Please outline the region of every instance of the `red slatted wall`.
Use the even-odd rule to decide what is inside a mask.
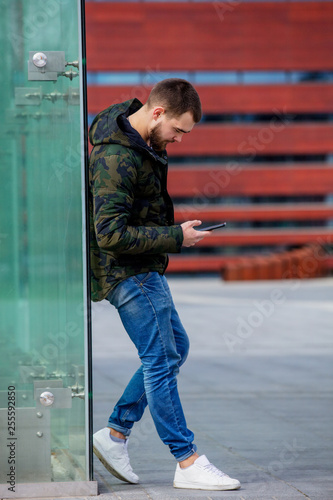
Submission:
[[[333,192],[333,168],[325,162],[282,163],[278,161],[260,164],[260,156],[289,155],[325,155],[333,153],[333,126],[331,121],[310,119],[301,123],[294,119],[296,114],[333,112],[333,84],[322,82],[308,82],[304,83],[273,84],[197,85],[205,114],[271,114],[269,122],[198,124],[190,135],[185,137],[181,144],[170,145],[169,156],[192,156],[233,155],[237,160],[227,164],[176,165],[170,168],[169,186],[170,194],[178,198],[188,198],[188,202],[176,203],[175,214],[177,222],[190,218],[199,218],[210,222],[219,220],[238,221],[318,221],[318,227],[286,228],[256,229],[225,229],[213,234],[203,245],[221,248],[225,246],[239,247],[246,246],[303,244],[317,241],[333,243],[333,228],[324,222],[332,219],[333,208],[322,200],[307,204],[294,202],[285,204],[281,203],[251,204],[248,197],[264,195],[271,196],[303,195],[324,197]],[[159,71],[215,71],[242,70],[333,71],[333,2],[287,2],[243,2],[232,4],[226,10],[224,2],[116,2],[91,2],[86,4],[87,38],[87,71],[140,71],[152,74]],[[137,97],[144,103],[149,93],[150,85],[135,86],[90,86],[88,93],[88,113],[95,114],[113,103]],[[217,270],[235,257],[215,256],[180,256],[171,259],[169,270]],[[244,203],[230,204],[212,203],[216,197],[234,196],[245,197]]]

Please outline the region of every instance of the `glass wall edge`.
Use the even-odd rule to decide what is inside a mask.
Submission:
[[[86,59],[85,15],[85,0],[78,0],[78,6],[79,65],[80,83],[80,123],[81,145],[81,190],[82,212],[83,280],[84,286],[84,308],[83,312],[85,320],[84,323],[85,333],[85,410],[86,432],[86,462],[87,480],[93,481],[92,436],[92,342],[91,319],[90,284],[89,234],[89,214],[88,193],[87,189],[88,181],[88,130],[87,107]]]

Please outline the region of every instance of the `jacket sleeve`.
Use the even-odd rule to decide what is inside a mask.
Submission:
[[[137,173],[136,169],[128,155],[113,155],[97,159],[91,167],[91,177],[90,182],[93,199],[94,225],[97,242],[100,248],[117,254],[162,253],[175,253],[180,252],[183,240],[183,233],[180,225],[166,226],[134,226],[128,225],[132,211]]]

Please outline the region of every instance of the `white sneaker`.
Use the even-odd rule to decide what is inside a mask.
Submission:
[[[180,468],[179,462],[177,465],[173,484],[175,488],[197,489],[204,490],[232,490],[240,488],[240,483],[237,479],[233,479],[218,469],[212,464],[209,461],[205,455],[198,457],[192,465],[184,469]]]
[[[93,450],[95,454],[109,472],[119,479],[136,485],[139,481],[139,477],[134,473],[130,464],[127,448],[128,444],[128,439],[123,443],[113,441],[110,436],[110,429],[107,427],[97,432],[93,435]]]

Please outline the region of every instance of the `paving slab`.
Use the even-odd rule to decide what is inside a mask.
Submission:
[[[140,477],[140,485],[128,485],[111,476],[99,461],[95,460],[95,477],[99,485],[99,499],[138,500],[232,499],[237,500],[333,500],[333,396],[332,392],[333,370],[333,278],[312,280],[227,283],[215,278],[177,278],[168,278],[175,302],[191,341],[191,352],[179,375],[179,390],[189,428],[195,433],[199,453],[206,454],[215,465],[241,481],[242,489],[231,492],[216,492],[176,489],[172,487],[175,462],[167,447],[159,440],[148,410],[141,421],[135,425],[130,440],[129,451],[133,468]],[[105,426],[114,404],[140,363],[114,308],[104,301],[93,305],[94,421],[94,431]]]

